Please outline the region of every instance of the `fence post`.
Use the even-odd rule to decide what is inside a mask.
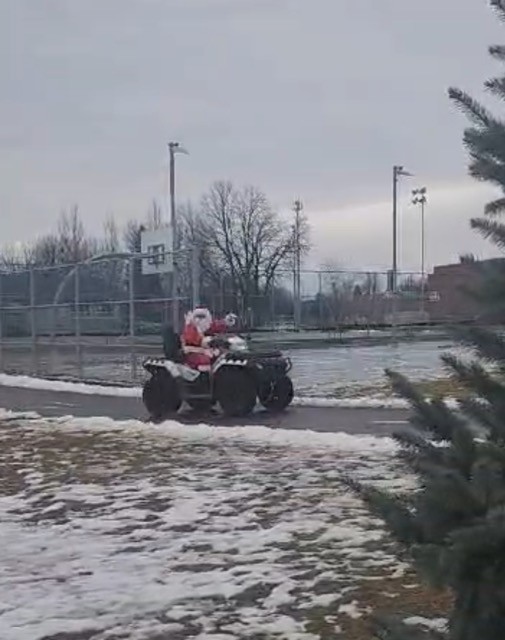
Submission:
[[[274,329],[276,325],[275,318],[276,311],[275,298],[276,291],[275,280],[275,276],[273,276],[271,281],[270,310],[270,323]]]
[[[397,272],[393,271],[392,278],[392,290],[391,321],[391,330],[392,342],[395,343],[397,342],[398,332],[398,294],[397,279],[398,277]]]
[[[318,273],[318,304],[319,324],[319,328],[323,330],[323,307],[322,274],[320,270]]]
[[[83,375],[82,348],[81,341],[81,330],[80,297],[80,265],[76,264],[74,272],[74,318],[75,324],[76,356],[78,371],[78,377],[82,379]]]
[[[3,275],[0,271],[0,371],[3,371],[3,315],[4,311],[3,304]]]
[[[30,316],[31,338],[32,368],[32,373],[38,373],[37,350],[37,340],[36,317],[36,296],[35,273],[34,267],[32,265],[29,272],[29,284],[30,306]]]
[[[193,309],[197,308],[200,304],[200,261],[199,248],[195,245],[192,249],[192,307]]]
[[[225,305],[225,284],[223,272],[221,272],[220,275],[219,293],[220,297],[219,309],[219,313],[222,314],[224,313]]]
[[[137,372],[135,345],[135,284],[134,280],[135,258],[130,258],[129,261],[129,331],[130,353],[130,370],[132,383],[136,380]]]

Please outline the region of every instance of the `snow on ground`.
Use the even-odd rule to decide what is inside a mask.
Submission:
[[[116,397],[132,397],[137,398],[141,397],[141,389],[138,387],[107,386],[59,380],[52,380],[22,375],[12,375],[0,373],[0,385],[9,387],[24,388],[38,390],[45,390],[61,392],[68,392],[89,395],[96,395]]]
[[[211,640],[260,639],[318,640],[313,622],[323,619],[337,631],[345,620],[361,612],[354,591],[360,578],[403,571],[380,524],[342,483],[343,477],[408,490],[414,483],[395,457],[396,447],[392,439],[276,430],[259,427],[219,428],[202,425],[185,426],[173,421],[155,427],[134,421],[116,422],[109,419],[43,419],[33,414],[0,413],[0,465],[5,479],[0,486],[0,637],[4,640],[149,640],[198,638]]]
[[[74,393],[88,395],[96,395],[114,397],[127,397],[140,398],[143,390],[139,387],[104,386],[99,384],[92,384],[81,382],[74,382],[59,380],[51,380],[27,376],[0,374],[0,385],[2,386]],[[295,397],[292,404],[296,406],[330,408],[396,408],[400,409],[407,408],[407,402],[401,398],[391,397],[383,395],[341,398],[302,396]],[[449,400],[449,404],[455,402]]]

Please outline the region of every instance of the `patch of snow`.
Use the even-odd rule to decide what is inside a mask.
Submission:
[[[447,630],[448,622],[447,618],[441,618],[429,619],[419,616],[413,616],[403,620],[404,624],[411,626],[420,626],[426,629],[435,631],[443,633]]]
[[[0,463],[13,483],[6,491],[0,487],[0,591],[2,595],[0,622],[2,640],[33,640],[92,630],[97,640],[127,637],[131,640],[147,640],[154,635],[199,637],[203,640],[246,639],[262,633],[283,640],[318,640],[305,629],[315,598],[321,597],[320,606],[335,600],[367,575],[369,558],[381,558],[389,575],[399,563],[389,546],[378,548],[385,533],[380,522],[370,516],[365,506],[340,480],[340,474],[371,483],[407,475],[395,456],[396,445],[389,439],[332,434],[297,433],[260,427],[221,428],[204,425],[182,425],[174,421],[153,427],[136,421],[116,422],[106,419],[22,419],[10,413],[11,420],[0,424]],[[334,586],[334,595],[317,596],[316,584],[321,580]],[[359,610],[352,602],[341,613],[352,616]],[[108,471],[109,465],[119,469],[113,478]],[[65,504],[64,518],[54,508]],[[299,612],[294,618],[286,613],[291,610]]]
[[[60,392],[65,392],[88,395],[95,395],[117,397],[130,397],[137,398],[141,397],[141,389],[137,387],[104,386],[98,385],[40,378],[20,375],[12,375],[0,373],[0,386]]]
[[[373,409],[377,408],[400,409],[404,409],[408,408],[408,403],[404,400],[400,398],[383,396],[367,396],[344,398],[321,397],[305,396],[298,396],[294,398],[292,404],[293,406],[323,408],[369,408]]]
[[[53,512],[59,511],[63,509],[65,509],[66,505],[63,501],[59,501],[58,502],[51,504],[43,509],[41,513],[45,515],[45,514],[49,514]]]
[[[347,604],[341,604],[338,609],[338,613],[347,615],[352,619],[358,619],[363,616],[363,612],[359,608],[359,603],[355,600]]]
[[[309,430],[292,430],[250,425],[232,426],[219,426],[204,424],[185,424],[172,420],[155,425],[134,420],[119,421],[104,417],[80,418],[69,416],[43,420],[37,416],[45,428],[55,428],[74,431],[121,432],[127,437],[133,435],[149,435],[158,438],[174,438],[187,443],[211,444],[219,441],[238,442],[247,442],[258,445],[281,446],[290,446],[313,449],[328,448],[336,451],[361,454],[373,453],[394,454],[398,451],[398,443],[392,438],[380,436],[356,435],[340,432],[316,432]],[[14,419],[15,413],[9,411],[9,416]],[[395,477],[395,481],[401,480]]]
[[[195,637],[195,640],[237,640],[237,636],[229,634],[217,633],[202,633]]]

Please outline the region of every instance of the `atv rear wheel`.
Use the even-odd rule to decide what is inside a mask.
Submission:
[[[282,411],[292,402],[294,395],[294,391],[292,381],[288,376],[285,375],[280,378],[273,380],[267,389],[266,388],[260,396],[260,403],[269,411],[278,412]]]
[[[182,401],[176,380],[166,371],[162,370],[153,374],[151,378],[144,384],[142,396],[143,402],[152,420],[159,421],[167,417],[171,414],[175,414],[180,408]]]
[[[244,369],[237,367],[225,366],[217,373],[215,381],[215,396],[221,407],[225,415],[231,417],[244,417],[250,414],[255,407],[257,398],[255,381],[250,373]]]

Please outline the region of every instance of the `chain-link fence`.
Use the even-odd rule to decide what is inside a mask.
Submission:
[[[396,296],[391,293],[391,278],[389,272],[325,271],[303,271],[300,275],[300,298],[295,300],[296,282],[292,272],[278,272],[266,288],[260,276],[251,280],[251,286],[239,285],[225,274],[212,278],[190,259],[179,261],[178,285],[174,291],[171,272],[145,275],[143,266],[146,256],[119,255],[114,257],[94,258],[82,264],[45,267],[18,267],[0,271],[0,370],[15,373],[83,378],[121,382],[138,380],[141,371],[140,362],[146,356],[160,353],[162,327],[176,318],[182,323],[186,311],[198,303],[209,307],[216,317],[232,311],[239,315],[242,330],[273,342],[283,334],[290,334],[292,341],[340,339],[353,333],[365,338],[379,332],[385,340],[399,328],[449,321],[472,319],[473,312],[465,301],[446,310],[449,293],[435,290],[431,276],[424,278],[415,273],[399,273]]]

